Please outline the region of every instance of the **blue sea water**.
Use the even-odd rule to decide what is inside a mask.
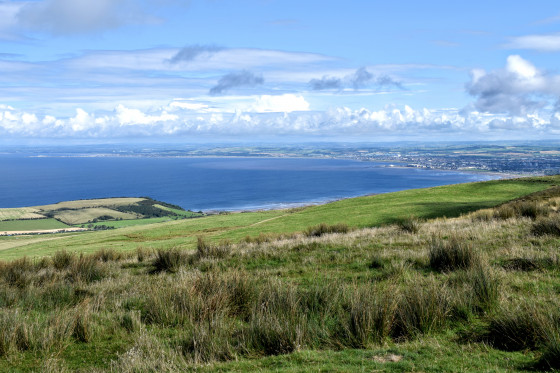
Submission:
[[[286,158],[167,158],[125,157],[32,157],[1,155],[0,160],[0,208],[40,205],[67,200],[129,196],[147,196],[193,210],[236,210],[285,207],[303,204],[326,202],[332,200],[369,194],[391,192],[400,190],[493,179],[493,176],[447,171],[392,167],[385,163],[332,159]]]

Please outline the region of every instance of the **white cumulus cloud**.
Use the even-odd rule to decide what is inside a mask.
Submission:
[[[467,84],[467,92],[476,98],[474,105],[478,111],[496,113],[504,113],[514,115],[523,115],[534,112],[550,105],[560,97],[560,76],[541,71],[528,61],[517,55],[512,55],[507,58],[506,68],[488,72],[481,70],[474,70],[471,75],[471,82]]]
[[[281,112],[308,111],[310,106],[303,96],[294,94],[285,94],[283,95],[263,95],[257,98],[255,103],[251,106],[251,111],[260,112]]]

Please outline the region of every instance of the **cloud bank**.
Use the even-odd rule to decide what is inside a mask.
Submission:
[[[357,110],[341,107],[322,112],[307,111],[309,106],[303,97],[295,95],[258,96],[251,105],[234,112],[226,112],[214,109],[205,104],[188,101],[174,101],[165,106],[145,111],[120,104],[110,113],[90,113],[78,107],[72,117],[58,118],[47,115],[43,117],[7,106],[0,106],[0,136],[15,138],[117,138],[143,137],[158,138],[173,137],[210,136],[214,139],[239,136],[295,136],[305,139],[321,137],[343,139],[355,138],[361,141],[372,141],[389,136],[431,139],[444,136],[449,140],[458,135],[461,139],[494,138],[529,138],[546,134],[560,134],[560,112],[548,117],[531,114],[514,117],[489,114],[475,111],[466,112],[453,109],[440,110],[420,109],[416,110],[408,106],[400,107],[387,107],[381,110],[369,110],[364,108]]]

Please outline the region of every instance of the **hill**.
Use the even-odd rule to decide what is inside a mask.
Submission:
[[[557,177],[508,180],[442,187],[359,198],[295,210],[229,214],[99,232],[32,237],[4,238],[1,244],[21,240],[22,245],[1,251],[5,258],[21,258],[0,263],[0,371],[166,372],[185,371],[389,371],[527,371],[559,369],[560,353],[560,261],[557,248],[560,237],[560,190]]]
[[[165,221],[172,219],[203,216],[202,214],[184,210],[180,207],[157,201],[150,198],[112,198],[92,199],[61,202],[54,204],[30,207],[0,209],[0,233],[7,235],[33,233],[37,234],[44,233],[51,233],[52,229],[64,232],[69,231],[80,231],[76,227],[84,229],[109,229],[119,227]]]

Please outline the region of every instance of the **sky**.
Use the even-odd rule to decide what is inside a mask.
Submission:
[[[560,134],[560,3],[556,0],[513,1],[357,0],[0,0],[0,140],[48,139],[62,143],[70,140],[175,141],[349,141],[372,142],[406,140],[431,141],[556,139]]]

